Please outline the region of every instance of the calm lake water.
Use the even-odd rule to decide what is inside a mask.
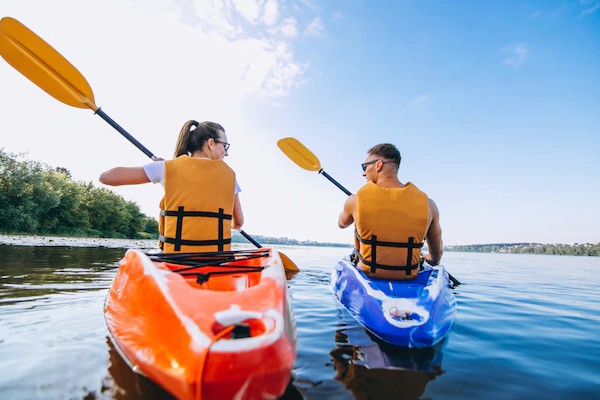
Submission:
[[[448,270],[464,284],[454,289],[458,304],[456,323],[447,341],[435,349],[411,351],[383,346],[374,341],[336,301],[329,287],[329,276],[337,261],[349,252],[347,248],[293,247],[276,247],[296,262],[302,270],[288,282],[298,329],[298,358],[285,399],[589,399],[600,397],[600,258],[446,252],[443,261]],[[103,303],[125,248],[12,246],[0,244],[0,399],[159,399],[170,397],[153,383],[136,375],[125,365],[110,344],[103,316]]]

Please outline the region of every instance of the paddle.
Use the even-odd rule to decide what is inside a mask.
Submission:
[[[15,19],[10,17],[5,17],[0,20],[0,55],[13,67],[31,81],[50,95],[61,102],[74,107],[91,109],[145,154],[153,160],[160,159],[150,151],[105,113],[96,105],[92,89],[84,76],[63,56],[35,33]],[[286,256],[280,253],[285,270],[298,271],[298,267]],[[262,247],[242,230],[238,230],[241,234],[258,248]]]
[[[328,179],[349,196],[352,194],[322,169],[320,161],[317,156],[299,141],[293,137],[289,137],[278,140],[277,144],[284,154],[300,167],[309,171],[317,171]],[[455,286],[462,284],[448,272],[449,278]]]
[[[322,169],[319,159],[307,148],[299,141],[291,136],[280,140],[277,143],[278,147],[293,161],[300,167],[309,171],[317,171],[329,180],[350,197],[352,193],[345,188]]]

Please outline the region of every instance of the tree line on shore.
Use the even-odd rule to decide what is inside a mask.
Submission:
[[[600,243],[594,244],[589,243],[581,244],[576,243],[572,244],[551,244],[529,243],[503,243],[499,244],[485,244],[463,245],[451,246],[445,247],[445,250],[454,251],[496,253],[536,254],[559,255],[590,256],[600,256]]]
[[[0,147],[0,232],[7,233],[47,234],[77,236],[123,238],[156,238],[158,229],[156,220],[141,213],[139,206],[134,202],[128,201],[107,189],[94,187],[91,182],[87,183],[73,181],[69,171],[61,167],[54,168],[40,162],[23,159],[25,155],[8,153]]]
[[[281,238],[272,237],[260,235],[251,235],[254,240],[263,245],[286,245],[307,246],[330,247],[352,247],[352,244],[348,243],[332,243],[318,242],[311,240],[301,240],[293,239],[285,237]],[[246,243],[249,241],[240,234],[234,231],[232,234],[232,243]]]
[[[74,182],[69,171],[61,167],[52,167],[37,161],[26,160],[23,154],[14,154],[6,152],[0,147],[0,233],[42,234],[92,237],[146,239],[156,239],[158,235],[158,224],[155,218],[142,214],[138,205],[107,189],[94,187],[92,183]],[[255,240],[263,244],[318,246],[348,246],[344,244],[330,243],[320,243],[312,240],[302,241],[294,239],[252,235]],[[240,234],[233,231],[232,242],[241,243],[249,242]]]

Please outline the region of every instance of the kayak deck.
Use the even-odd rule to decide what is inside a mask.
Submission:
[[[338,263],[331,277],[331,286],[338,300],[358,322],[378,338],[386,342],[397,346],[422,348],[435,346],[447,335],[453,324],[456,311],[456,300],[451,290],[448,275],[442,266],[433,267],[420,272],[415,280],[386,280],[368,277],[351,263],[348,256]]]
[[[112,339],[119,351],[135,370],[149,377],[180,399],[215,399],[232,398],[259,399],[279,396],[283,393],[289,381],[296,354],[295,326],[287,294],[286,279],[282,262],[276,251],[263,248],[255,251],[234,251],[219,253],[158,254],[148,255],[136,250],[128,250],[120,264],[118,273],[107,296],[105,307],[105,319]]]

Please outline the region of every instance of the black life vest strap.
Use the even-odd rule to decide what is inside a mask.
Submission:
[[[211,217],[220,219],[231,220],[233,215],[224,214],[222,207],[219,213],[214,212],[196,211],[184,211],[184,207],[180,206],[177,211],[164,210],[160,210],[160,216],[187,217]]]
[[[224,245],[231,244],[231,238],[227,239],[224,239],[224,220],[232,220],[232,215],[224,213],[224,208],[219,208],[219,213],[203,211],[185,211],[183,206],[179,206],[177,211],[169,210],[161,210],[159,215],[167,217],[177,217],[176,233],[174,238],[161,235],[159,235],[159,241],[166,243],[174,244],[174,251],[180,251],[182,246],[209,246],[214,245],[218,246],[218,251],[224,251]],[[183,219],[185,217],[197,217],[218,218],[218,238],[214,240],[190,240],[182,239]]]
[[[231,239],[226,239],[218,240],[220,239],[212,240],[188,240],[180,239],[178,240],[174,238],[166,237],[163,235],[159,235],[159,240],[168,243],[172,244],[177,245],[177,244],[187,246],[208,246],[226,244],[231,244]],[[218,250],[221,251],[223,250]]]
[[[415,264],[411,264],[413,252],[413,249],[418,249],[423,247],[424,243],[415,243],[414,237],[409,237],[408,242],[395,242],[377,241],[377,235],[372,235],[370,239],[366,239],[361,237],[355,229],[355,235],[360,243],[370,245],[371,247],[371,261],[368,261],[363,258],[359,251],[355,250],[356,255],[364,265],[371,267],[371,273],[375,273],[377,269],[390,270],[396,270],[405,271],[406,275],[409,276],[412,270],[419,268],[419,263]],[[407,258],[404,266],[394,266],[377,263],[377,246],[400,248],[407,248]]]
[[[411,248],[413,249],[418,248],[422,248],[424,244],[422,243],[414,243],[414,237],[410,237],[408,242],[391,242],[377,241],[376,235],[372,235],[370,239],[365,239],[359,236],[356,230],[355,232],[356,236],[361,243],[367,244],[372,246],[376,245],[380,246],[400,248]]]

